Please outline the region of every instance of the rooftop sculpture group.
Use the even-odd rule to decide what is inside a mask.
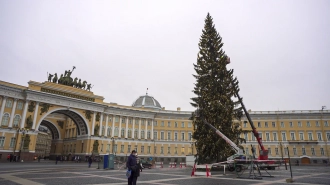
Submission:
[[[54,75],[50,74],[48,76],[48,82],[51,82],[60,84],[69,86],[86,90],[90,91],[92,87],[92,85],[87,83],[87,81],[83,81],[82,83],[80,78],[79,81],[77,77],[73,79],[71,76],[72,73],[76,67],[74,65],[73,68],[70,72],[70,70],[65,70],[64,76],[62,73],[59,79],[56,72]]]

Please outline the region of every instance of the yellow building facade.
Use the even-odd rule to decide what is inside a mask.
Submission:
[[[104,102],[104,98],[90,91],[65,85],[49,82],[41,82],[29,81],[27,87],[0,81],[0,152],[1,160],[6,160],[7,154],[14,154],[25,160],[31,160],[36,152],[36,141],[40,125],[46,126],[52,132],[52,142],[49,154],[51,159],[58,155],[70,157],[79,156],[83,159],[90,155],[105,155],[111,153],[116,155],[117,160],[124,160],[134,148],[142,159],[169,162],[184,162],[186,155],[196,154],[192,138],[193,128],[190,111],[172,110],[165,110],[155,98],[147,94],[137,98],[131,106],[127,106]],[[328,125],[330,118],[330,112],[324,110],[320,111],[267,111],[249,112],[258,131],[262,133],[264,147],[269,149],[269,158],[281,158],[283,152],[283,157],[287,159],[287,152],[285,147],[289,147],[289,152],[293,159],[311,163],[321,163],[329,158],[330,127]],[[256,139],[249,133],[241,135],[248,141],[243,146],[246,152],[250,152],[251,145],[257,147]],[[251,130],[249,123],[245,123],[243,118],[241,122],[243,130]]]

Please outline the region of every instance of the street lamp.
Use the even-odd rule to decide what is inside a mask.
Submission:
[[[326,149],[325,147],[326,151],[326,154],[328,159],[326,160],[328,160],[327,163],[329,163],[330,161],[330,159],[328,149],[327,138],[326,134],[324,135],[325,137],[324,138]],[[323,110],[326,109],[326,106],[322,106],[321,117],[321,124],[320,122],[322,129],[323,133],[325,133],[324,129],[324,128],[325,124],[324,126],[322,122],[323,120]]]
[[[22,129],[17,129],[17,133],[21,132],[22,133],[21,144],[19,154],[19,159],[21,159],[21,155],[22,149],[24,146],[24,142],[25,134],[28,133],[29,130],[24,128],[20,128]]]
[[[189,143],[191,144],[191,153],[193,156],[194,151],[193,153],[193,146],[194,142]]]

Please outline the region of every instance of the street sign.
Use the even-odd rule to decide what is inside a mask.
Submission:
[[[152,157],[148,158],[150,159],[151,162],[153,158]]]

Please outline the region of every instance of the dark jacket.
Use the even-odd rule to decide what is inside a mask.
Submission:
[[[138,165],[136,160],[136,156],[131,154],[128,158],[126,165],[128,169],[130,169],[132,171],[132,175],[137,177],[138,176],[140,175],[140,165]]]

